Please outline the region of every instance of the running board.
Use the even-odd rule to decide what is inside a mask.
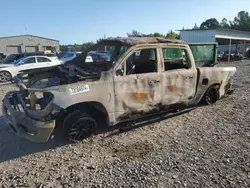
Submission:
[[[160,112],[156,114],[145,115],[145,116],[139,118],[127,120],[126,123],[133,124],[133,126],[137,124],[148,123],[158,120],[158,121],[175,116],[185,113],[186,113],[198,107],[196,106],[194,106],[192,107],[180,110],[176,110],[176,112],[165,112],[167,111]],[[151,119],[142,120],[145,118],[149,118]],[[126,121],[122,122],[125,123],[125,122]]]

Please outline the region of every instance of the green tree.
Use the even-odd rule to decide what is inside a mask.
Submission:
[[[230,28],[230,26],[227,19],[225,18],[223,18],[220,24],[221,27],[224,28]]]
[[[174,39],[178,39],[179,38],[178,34],[171,30],[166,34],[166,38]]]
[[[230,22],[230,25],[232,29],[240,30],[245,31],[250,31],[250,17],[248,12],[246,11],[240,11],[237,16],[238,17],[235,17],[233,21]]]
[[[97,43],[104,39],[105,38],[101,38],[97,39],[96,43]]]
[[[158,32],[156,32],[152,35],[155,37],[166,37],[164,35]]]
[[[74,51],[81,51],[81,45],[79,44],[75,44],[72,46],[73,50]]]
[[[164,35],[158,32],[154,32],[156,33],[152,33],[144,35],[144,36],[149,37],[166,37]]]
[[[92,42],[85,42],[87,43],[83,43],[81,46],[81,51],[85,51],[86,50],[96,44]]]
[[[199,29],[199,26],[195,23],[194,27],[192,28],[195,29]]]
[[[140,36],[143,34],[139,32],[138,31],[133,29],[131,33],[127,33],[127,36],[130,37],[135,37]]]
[[[215,29],[220,28],[220,25],[216,18],[211,18],[209,19],[208,19],[205,21],[200,25],[200,29]]]
[[[80,44],[76,44],[72,45],[72,50],[75,51],[83,51],[93,46],[95,43],[91,42],[85,42],[87,43]],[[67,45],[60,45],[60,51],[67,52],[68,50]]]
[[[67,51],[67,46],[65,45],[60,45],[59,47],[61,52],[62,50],[63,52]]]
[[[180,34],[176,34],[176,39],[180,39]]]

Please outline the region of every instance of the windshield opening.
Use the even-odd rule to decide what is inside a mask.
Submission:
[[[69,61],[65,63],[69,65],[71,64],[75,64],[85,69],[98,70],[105,71],[109,70],[112,66],[114,61],[118,60],[129,48],[131,46],[127,46],[122,43],[118,42],[99,42],[99,43],[93,46],[82,53],[81,54],[70,61]]]
[[[24,57],[22,58],[21,58],[17,60],[13,63],[15,66],[18,66],[21,61],[27,58],[28,57]]]
[[[11,64],[15,61],[15,57],[17,57],[13,54],[9,55],[8,56],[4,58],[3,62],[5,63],[3,64]]]

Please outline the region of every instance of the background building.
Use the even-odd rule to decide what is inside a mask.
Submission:
[[[35,52],[37,52],[47,50],[59,50],[59,41],[57,40],[30,35],[18,35],[20,36],[0,37],[0,53],[7,55],[15,53]]]
[[[236,51],[241,53],[244,55],[246,54],[250,41],[250,32],[236,30],[228,29],[189,29],[187,30],[180,30],[180,39],[185,41],[189,43],[206,43],[217,42],[219,46],[219,51],[228,51],[231,53]]]

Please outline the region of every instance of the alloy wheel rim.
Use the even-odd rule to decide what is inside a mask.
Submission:
[[[211,104],[215,102],[216,101],[216,97],[213,92],[213,89],[210,89],[206,96],[206,101]]]
[[[70,140],[82,140],[91,135],[92,131],[92,130],[95,126],[95,122],[91,119],[87,118],[80,118],[76,124],[75,124],[69,129],[68,134]]]
[[[9,81],[11,78],[10,74],[6,72],[1,72],[0,75],[0,81],[4,82],[5,81]]]

